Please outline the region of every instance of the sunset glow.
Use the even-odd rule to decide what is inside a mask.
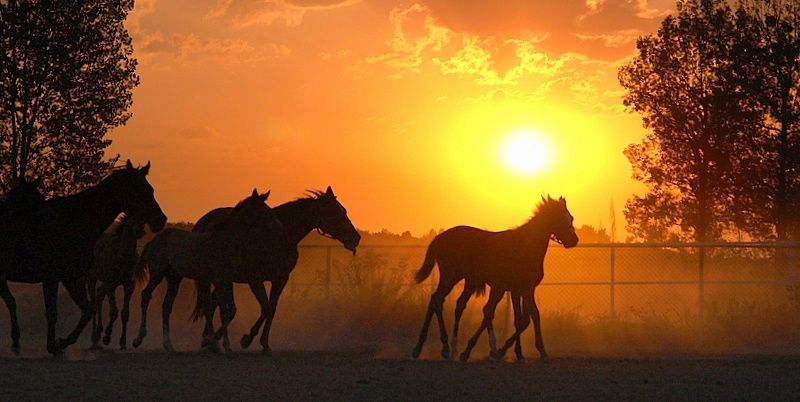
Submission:
[[[270,206],[299,197],[305,189],[333,187],[358,228],[371,231],[411,232],[416,235],[464,223],[496,230],[515,226],[528,217],[542,194],[567,196],[577,224],[608,224],[607,202],[614,197],[620,217],[625,200],[640,187],[630,178],[630,167],[621,150],[644,136],[640,117],[623,111],[617,73],[621,61],[634,56],[636,36],[654,31],[675,1],[572,3],[563,7],[556,2],[334,1],[272,2],[230,1],[138,0],[128,22],[142,83],[134,90],[133,117],[113,133],[110,152],[141,163],[152,161],[151,181],[170,220],[193,221],[212,208],[234,203],[254,187],[271,190]]]
[[[545,171],[550,165],[554,157],[554,150],[548,141],[540,134],[528,131],[520,131],[511,134],[500,143],[500,157],[507,168],[516,173],[526,175]]]

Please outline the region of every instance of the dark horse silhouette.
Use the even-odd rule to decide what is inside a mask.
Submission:
[[[413,351],[413,357],[418,357],[425,341],[433,314],[437,316],[441,337],[443,357],[449,358],[456,353],[458,327],[461,316],[471,295],[482,291],[487,283],[491,288],[489,300],[484,308],[484,318],[478,331],[471,339],[462,357],[465,361],[483,329],[490,329],[490,347],[495,355],[492,321],[495,307],[506,291],[512,291],[512,296],[529,295],[531,305],[528,310],[536,328],[536,346],[542,355],[546,356],[542,342],[538,310],[533,299],[533,288],[541,282],[543,275],[543,262],[551,237],[568,248],[577,245],[578,239],[572,224],[573,218],[567,209],[566,202],[563,198],[556,200],[549,197],[542,199],[530,220],[518,228],[497,232],[491,232],[467,226],[458,226],[447,230],[435,237],[428,247],[424,263],[415,276],[418,283],[429,277],[436,263],[440,273],[439,284],[431,297],[417,345]],[[465,280],[464,289],[456,304],[452,351],[448,345],[448,338],[442,313],[443,300],[461,279]],[[519,312],[515,312],[515,325],[519,331],[521,324]]]
[[[269,335],[276,310],[278,300],[299,257],[298,245],[303,238],[315,229],[324,235],[340,241],[345,248],[355,253],[361,237],[349,219],[346,210],[337,199],[330,185],[325,192],[312,191],[310,197],[302,198],[277,206],[274,210],[284,229],[284,244],[276,246],[275,252],[285,252],[286,268],[274,265],[265,265],[256,280],[237,282],[247,283],[260,304],[261,314],[248,333],[243,336],[240,343],[242,348],[248,348],[263,326],[260,341],[264,353],[270,354]],[[208,284],[198,283],[198,301],[196,309],[196,315],[203,311],[206,319],[206,327],[204,333],[204,344],[214,347],[220,336],[220,330],[215,334],[211,325],[214,310],[213,301],[219,298],[210,296]],[[195,230],[200,231],[216,231],[217,222],[222,221],[226,215],[231,213],[231,208],[219,208],[208,213],[198,221]],[[268,297],[263,281],[270,281],[272,285]],[[226,338],[225,347],[229,350],[225,328],[221,328],[222,334]]]
[[[151,278],[142,293],[142,318],[139,334],[132,344],[138,348],[146,334],[146,315],[153,290],[166,278],[168,282],[168,289],[162,305],[163,345],[166,350],[174,351],[170,338],[169,321],[174,300],[184,277],[220,285],[220,289],[234,281],[251,281],[260,275],[259,271],[263,265],[283,267],[283,253],[274,251],[276,244],[281,245],[283,237],[283,227],[272,210],[265,203],[269,192],[260,196],[254,188],[252,195],[239,202],[219,225],[218,230],[208,233],[196,233],[172,228],[164,230],[146,245],[135,271],[135,277],[143,278],[146,270]],[[233,303],[232,286],[219,292],[223,326],[227,326],[235,313],[235,307]]]
[[[119,344],[120,349],[126,349],[127,343],[127,326],[130,314],[130,302],[134,287],[134,268],[138,259],[137,250],[137,242],[144,234],[144,222],[133,216],[120,215],[121,222],[117,223],[114,232],[103,234],[94,246],[94,264],[89,273],[89,295],[95,309],[92,337],[92,348],[99,348],[99,341],[104,329],[102,317],[102,306],[103,300],[107,295],[109,302],[109,321],[102,340],[105,345],[109,344],[112,331],[119,314],[116,301],[115,291],[117,287],[123,286],[122,326]],[[97,282],[101,282],[101,288],[97,290]]]
[[[38,190],[39,181],[28,182],[23,179],[0,200],[0,294],[10,313],[12,346],[12,350],[15,354],[19,353],[20,347],[19,338],[20,334],[15,299],[11,293],[6,280],[6,267],[12,266],[18,260],[26,258],[26,254],[32,258],[38,258],[43,255],[47,255],[47,249],[50,244],[50,232],[56,220],[55,212],[46,203],[45,198]],[[39,263],[48,263],[40,258]]]
[[[6,288],[8,281],[43,284],[45,307],[48,327],[47,332],[47,351],[53,354],[63,353],[63,349],[75,342],[91,318],[93,308],[88,301],[86,281],[88,271],[92,264],[94,243],[120,213],[142,218],[155,231],[161,230],[167,219],[153,196],[153,189],[146,179],[150,166],[149,162],[144,168],[136,168],[128,161],[125,167],[113,171],[98,184],[82,192],[70,196],[53,198],[45,204],[54,211],[56,218],[50,232],[41,237],[43,246],[24,248],[15,253],[15,258],[0,265],[0,289]],[[80,307],[82,314],[75,328],[65,339],[55,339],[55,330],[57,318],[57,291],[61,282],[75,303]],[[19,350],[19,328],[16,320],[12,320],[12,338],[15,352]],[[12,316],[16,315],[14,302],[9,304],[10,292],[6,301]]]

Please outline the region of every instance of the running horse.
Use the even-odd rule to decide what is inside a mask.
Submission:
[[[493,356],[497,356],[492,322],[496,305],[506,291],[512,292],[512,297],[525,299],[526,311],[534,321],[537,349],[542,357],[546,357],[541,331],[539,313],[533,298],[533,290],[543,279],[543,262],[551,238],[567,248],[576,247],[578,240],[573,224],[573,216],[568,212],[565,198],[553,199],[549,196],[541,201],[533,215],[527,222],[517,228],[498,232],[492,232],[467,226],[459,226],[446,230],[435,237],[428,247],[423,265],[416,274],[416,280],[419,284],[430,275],[434,267],[438,264],[440,276],[438,286],[431,296],[420,336],[412,354],[416,358],[420,354],[427,335],[432,316],[437,315],[442,345],[441,355],[446,359],[456,354],[459,321],[470,297],[476,293],[481,293],[487,284],[491,287],[489,299],[483,311],[484,315],[480,328],[469,341],[467,348],[461,356],[461,360],[466,360],[483,330],[488,328],[490,348]],[[456,304],[452,349],[449,344],[442,311],[443,302],[454,286],[461,280],[465,280],[464,289]],[[515,312],[515,329],[519,332],[523,331],[521,313],[518,307]],[[518,341],[518,334],[511,338]]]
[[[93,263],[94,244],[120,213],[139,218],[145,221],[153,231],[160,231],[168,220],[155,200],[153,188],[146,179],[150,166],[149,162],[145,167],[135,168],[128,160],[126,166],[114,170],[97,184],[74,195],[50,199],[44,204],[55,213],[54,223],[49,226],[50,231],[39,232],[39,245],[29,242],[15,252],[15,258],[2,261],[0,268],[0,291],[7,287],[6,281],[43,284],[45,308],[47,323],[47,351],[52,354],[61,354],[66,347],[75,343],[92,316],[93,308],[87,297],[87,274]],[[81,316],[76,326],[66,338],[55,338],[57,316],[57,293],[60,282],[81,310]],[[19,352],[18,325],[12,321],[12,334],[17,333],[13,348],[15,352]],[[12,318],[16,315],[15,304],[7,302]]]
[[[138,239],[145,234],[144,223],[134,217],[123,215],[119,216],[120,222],[116,222],[112,233],[104,233],[95,245],[93,269],[89,272],[89,298],[95,307],[92,336],[92,349],[100,349],[99,342],[102,334],[102,343],[106,345],[110,343],[112,331],[119,314],[116,301],[116,288],[121,286],[123,290],[123,301],[121,319],[122,328],[119,343],[120,349],[124,350],[127,346],[127,326],[130,315],[130,302],[134,287],[134,269],[138,259],[137,248]],[[102,304],[107,295],[109,303],[109,321],[103,336]],[[101,285],[98,290],[97,286],[98,281]]]
[[[274,210],[284,229],[284,242],[280,248],[285,256],[285,266],[263,266],[263,276],[258,276],[255,281],[241,282],[237,283],[247,283],[260,305],[261,314],[248,333],[241,338],[240,344],[243,349],[248,348],[256,336],[261,332],[260,342],[263,353],[270,354],[269,337],[271,327],[276,311],[278,300],[299,258],[299,242],[315,229],[324,236],[337,240],[348,250],[355,254],[361,237],[347,215],[347,211],[337,198],[329,185],[325,191],[310,191],[310,195],[278,206]],[[211,325],[214,309],[213,302],[215,298],[209,294],[208,284],[198,283],[196,317],[202,312],[206,318],[206,328],[204,332],[204,345],[214,348],[219,337],[220,331],[215,333]],[[221,221],[231,212],[231,208],[220,208],[210,212],[201,218],[195,226],[194,230],[204,232],[213,232]],[[225,339],[224,345],[226,350],[230,350],[226,331],[221,331]],[[268,296],[263,281],[271,281],[270,293]]]
[[[236,313],[231,282],[243,281],[249,282],[263,276],[263,267],[277,267],[285,270],[283,245],[283,227],[270,207],[264,204],[270,193],[260,194],[254,189],[251,195],[239,202],[219,224],[217,230],[209,233],[200,233],[171,228],[166,229],[153,238],[145,247],[134,271],[135,277],[142,279],[149,272],[149,282],[142,292],[141,306],[142,310],[139,333],[132,343],[137,348],[146,336],[147,310],[154,290],[165,278],[169,284],[162,305],[162,345],[167,351],[175,352],[170,336],[170,318],[173,304],[183,278],[188,278],[217,286],[223,325],[225,329]]]

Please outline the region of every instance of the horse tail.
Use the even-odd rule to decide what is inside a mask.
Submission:
[[[149,266],[148,262],[151,252],[151,242],[144,246],[143,250],[136,263],[133,270],[133,277],[136,283],[144,285],[147,282],[149,270]]]
[[[211,284],[210,282],[197,280],[195,281],[196,287],[196,301],[194,309],[191,316],[192,321],[196,322],[203,316],[207,306],[212,303]]]
[[[438,237],[433,239],[427,249],[425,259],[423,264],[417,272],[416,271],[415,278],[416,282],[419,283],[423,282],[431,273],[436,262],[437,256],[437,244]]]

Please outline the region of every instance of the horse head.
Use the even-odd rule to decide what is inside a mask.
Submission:
[[[331,187],[329,185],[325,192],[314,192],[315,198],[314,214],[315,226],[321,234],[339,241],[343,244],[345,248],[355,253],[361,237],[348,217],[346,209],[342,205],[336,198]]]
[[[283,233],[283,226],[274,211],[266,203],[271,191],[261,194],[258,193],[257,189],[253,189],[252,194],[236,204],[231,213],[224,221],[220,223],[217,229],[240,227],[257,227],[269,229],[274,233]]]
[[[567,208],[566,200],[561,196],[558,200],[551,198],[548,194],[547,198],[542,197],[542,201],[539,207],[539,212],[544,216],[547,227],[552,239],[567,248],[571,248],[577,245],[579,240],[573,225],[573,217]]]
[[[116,191],[121,197],[122,210],[127,216],[140,219],[149,225],[152,231],[157,232],[161,230],[165,226],[167,218],[161,209],[154,196],[154,190],[146,178],[150,168],[150,162],[145,166],[141,168],[134,168],[129,159],[124,167],[113,171],[106,180]]]

